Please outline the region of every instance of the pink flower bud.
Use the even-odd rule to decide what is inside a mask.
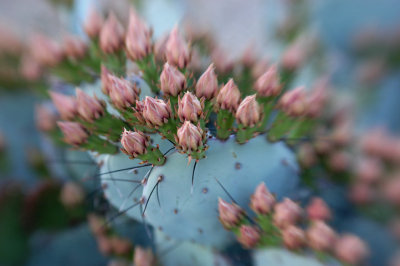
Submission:
[[[339,146],[344,146],[350,143],[350,142],[352,138],[352,133],[353,125],[349,118],[345,121],[340,121],[339,125],[335,125],[335,127],[333,130],[332,136],[331,136],[333,143]]]
[[[104,114],[105,108],[104,110],[105,106],[104,102],[100,101],[96,96],[92,97],[89,96],[80,89],[78,88],[77,87],[76,91],[78,107],[77,108],[79,114],[85,121],[89,122],[93,122]]]
[[[164,94],[170,96],[177,96],[186,86],[186,80],[184,75],[176,68],[172,66],[168,63],[165,63],[163,69],[163,70],[160,76],[161,89]]]
[[[49,92],[51,98],[56,108],[60,114],[62,119],[66,120],[70,120],[74,119],[78,112],[77,100],[74,97],[65,95],[55,92]]]
[[[304,62],[306,58],[307,54],[307,51],[304,46],[304,41],[302,40],[297,40],[292,44],[290,45],[284,53],[282,59],[282,65],[287,69],[294,69],[294,70],[301,66]]]
[[[375,195],[374,191],[369,184],[357,182],[357,183],[353,185],[349,191],[349,198],[355,203],[360,205],[364,205],[372,202],[375,196]]]
[[[51,67],[57,65],[63,58],[63,51],[61,46],[56,42],[42,35],[36,35],[32,38],[31,45],[31,52],[32,56],[40,65],[49,66]]]
[[[64,38],[64,47],[65,55],[71,58],[79,59],[84,57],[87,50],[87,44],[82,40],[77,37],[73,36],[68,36]]]
[[[109,75],[111,75],[111,73],[102,63],[101,68],[101,76],[102,90],[103,94],[108,95],[109,95],[109,88],[111,84],[110,83]]]
[[[131,244],[130,240],[126,239],[116,236],[111,236],[109,240],[110,240],[113,252],[117,255],[126,255],[130,252],[132,251],[132,242]]]
[[[219,73],[223,73],[225,74],[231,72],[234,66],[234,62],[232,58],[230,58],[228,54],[225,53],[223,49],[216,47],[218,48],[214,48],[211,55],[213,63],[215,64],[216,69]]]
[[[305,94],[304,87],[298,87],[294,89],[287,92],[283,95],[279,101],[279,105],[283,111],[289,115],[294,116],[298,116],[303,115],[306,109],[306,99]]]
[[[335,248],[335,255],[342,261],[349,264],[353,265],[357,265],[361,263],[369,254],[368,248],[362,240],[358,237],[354,235],[347,234],[342,236],[336,241]]]
[[[317,220],[312,223],[311,227],[307,230],[307,233],[308,245],[315,250],[320,251],[328,251],[332,249],[333,249],[335,242],[337,237],[335,232],[324,222],[319,220]]]
[[[243,125],[246,127],[252,127],[256,125],[261,119],[261,111],[258,103],[256,99],[256,95],[254,94],[255,95],[248,96],[241,102],[236,112],[236,118],[238,123]]]
[[[385,199],[386,199],[393,204],[397,206],[400,206],[400,192],[399,194],[400,188],[400,175],[396,175],[398,176],[394,176],[389,179],[385,180],[385,182],[383,185],[383,195]]]
[[[218,108],[223,109],[225,109],[231,111],[232,113],[236,113],[236,111],[239,105],[241,96],[240,97],[240,92],[238,88],[235,84],[233,80],[234,79],[230,79],[220,90],[217,96],[217,104]]]
[[[217,95],[218,91],[218,82],[217,77],[214,71],[214,66],[212,63],[207,69],[201,76],[197,82],[196,85],[195,90],[196,96],[200,98],[204,97],[207,99],[211,99],[215,97]]]
[[[146,153],[147,153],[147,148],[150,144],[150,141],[148,136],[147,136],[143,133],[139,131],[132,132],[125,129],[124,130],[124,131],[121,138],[121,143],[123,147],[123,151],[128,155],[132,156],[133,157],[137,157],[138,155],[142,155]]]
[[[151,266],[155,265],[155,259],[151,249],[144,249],[139,246],[135,246],[134,255],[134,265],[137,266]]]
[[[298,227],[293,225],[289,225],[289,226],[285,228],[282,232],[282,236],[284,244],[288,249],[298,249],[304,246],[304,245],[306,241],[306,237],[304,231]]]
[[[253,211],[258,214],[266,214],[270,213],[276,201],[274,195],[271,194],[268,190],[265,184],[266,183],[262,183],[257,186],[257,187],[254,194],[251,197],[251,201],[250,206]]]
[[[67,182],[67,183],[63,185],[61,192],[60,199],[64,206],[69,207],[74,207],[80,204],[84,201],[85,193],[83,189],[77,184],[73,182]]]
[[[29,81],[37,81],[42,76],[43,72],[43,70],[40,64],[30,55],[25,55],[27,56],[23,56],[19,70],[23,78],[24,78]]]
[[[100,46],[103,52],[106,53],[114,53],[118,51],[118,50],[122,48],[124,40],[124,30],[122,26],[114,14],[111,11],[101,30],[100,35]]]
[[[54,112],[44,105],[36,105],[35,108],[35,115],[36,125],[38,129],[44,132],[52,131],[52,130],[56,128],[56,123],[57,117],[54,113]]]
[[[266,97],[277,96],[279,95],[282,89],[277,71],[277,69],[276,65],[273,65],[261,76],[258,78],[254,86],[255,90],[256,90],[258,95],[262,97]]]
[[[96,238],[98,247],[100,252],[105,256],[109,256],[112,252],[113,250],[111,241],[107,236],[103,235],[98,235]]]
[[[87,217],[89,227],[93,234],[96,236],[105,234],[106,230],[106,227],[104,226],[104,222],[102,218],[99,216],[93,213],[89,213]]]
[[[146,96],[143,107],[142,113],[143,117],[149,125],[154,126],[160,126],[167,122],[169,118],[170,118],[172,113],[171,112],[170,106],[162,100]]]
[[[89,136],[87,132],[84,127],[80,124],[76,122],[60,122],[62,121],[56,123],[59,126],[62,131],[64,135],[64,141],[69,144],[74,146],[78,146],[86,141]]]
[[[263,58],[263,59],[257,61],[255,65],[254,66],[251,71],[251,76],[252,74],[253,79],[257,79],[261,77],[270,67],[270,62],[267,58]]]
[[[243,211],[238,205],[234,204],[235,203],[230,204],[222,199],[220,197],[218,200],[219,220],[225,228],[229,229],[238,225],[243,216]]]
[[[183,151],[196,151],[203,146],[203,130],[198,126],[196,126],[189,121],[185,121],[182,126],[178,129],[177,134],[178,143]]]
[[[93,39],[94,38],[98,37],[102,28],[103,23],[103,19],[93,6],[89,12],[87,19],[85,21],[83,26],[84,30],[89,37]]]
[[[284,228],[295,223],[300,220],[302,214],[302,210],[297,203],[294,202],[288,198],[283,198],[285,199],[281,202],[277,203],[274,208],[274,213],[273,217],[275,225],[281,228]]]
[[[320,117],[325,106],[328,96],[328,83],[326,79],[322,79],[318,81],[317,81],[313,88],[313,89],[307,99],[307,108],[306,112],[308,116],[313,117]]]
[[[351,161],[351,157],[350,156],[347,152],[343,151],[335,151],[334,153],[330,155],[328,159],[328,163],[332,170],[339,172],[345,171],[350,165]]]
[[[194,123],[198,121],[202,114],[202,105],[195,95],[194,95],[190,92],[186,92],[182,99],[178,98],[178,115],[179,117],[182,122],[186,120],[190,121]]]
[[[172,30],[166,45],[166,56],[168,63],[176,67],[181,69],[185,68],[188,64],[190,60],[190,54],[189,45],[188,45],[180,34],[176,25]]]
[[[331,217],[331,212],[329,208],[326,204],[321,198],[316,197],[311,200],[311,202],[306,209],[309,219],[312,220],[329,220]]]
[[[248,225],[241,225],[240,228],[239,235],[237,239],[245,248],[251,248],[255,247],[260,239],[260,234],[258,229],[252,226]]]
[[[383,171],[383,167],[382,163],[379,159],[370,157],[371,158],[363,158],[358,162],[356,170],[356,175],[359,180],[363,182],[368,183],[370,184],[375,183],[382,177]]]
[[[151,32],[146,25],[140,18],[133,9],[130,9],[129,20],[129,24],[125,40],[125,44],[127,55],[130,59],[135,61],[142,59],[151,53],[152,46],[151,39]]]
[[[170,35],[166,34],[161,37],[162,38],[157,39],[154,45],[154,52],[157,60],[160,61],[165,61],[166,47],[167,41],[168,43],[169,36]]]
[[[140,92],[136,85],[125,79],[121,78],[112,75],[108,75],[108,80],[109,88],[108,86],[109,94],[112,103],[116,108],[120,110],[124,110],[129,107],[135,104],[136,100],[138,100],[138,96]]]

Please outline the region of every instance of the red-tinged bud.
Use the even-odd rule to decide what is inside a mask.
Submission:
[[[290,225],[282,231],[282,236],[284,244],[288,249],[292,249],[293,250],[298,249],[304,246],[306,242],[306,238],[305,233],[303,230],[298,227],[293,225]]]
[[[316,153],[314,148],[313,148],[312,144],[308,143],[304,143],[299,147],[298,154],[298,158],[299,162],[303,167],[308,168],[312,166],[316,163],[317,159]]]
[[[163,70],[160,76],[161,89],[164,94],[170,96],[177,96],[180,92],[184,90],[186,86],[186,80],[184,75],[176,68],[172,66],[168,63],[165,63],[163,69]]]
[[[304,87],[298,87],[285,93],[279,101],[279,105],[283,111],[289,115],[294,116],[299,116],[305,113],[306,109],[306,96],[305,94]]]
[[[394,176],[387,180],[385,182],[383,185],[383,195],[388,201],[397,206],[400,206],[400,192],[399,194],[400,188],[400,175],[396,175],[398,176]]]
[[[364,205],[372,202],[375,196],[374,190],[372,189],[370,185],[365,183],[358,182],[352,186],[349,191],[349,198],[355,203],[360,205]]]
[[[85,121],[89,122],[93,122],[97,119],[104,115],[105,110],[105,106],[104,102],[100,101],[96,96],[92,97],[91,97],[82,91],[81,89],[77,88],[76,91],[78,107],[77,108],[79,114]]]
[[[150,144],[150,140],[148,136],[147,136],[143,133],[139,131],[135,131],[135,132],[124,129],[124,131],[121,138],[121,143],[123,147],[125,153],[133,157],[137,157],[138,155],[142,155],[146,153],[147,152],[147,148]]]
[[[220,90],[217,96],[217,104],[218,108],[228,110],[235,114],[240,102],[240,92],[238,88],[234,82],[231,78]]]
[[[161,126],[166,123],[171,116],[172,115],[171,110],[169,104],[165,103],[163,100],[150,97],[146,96],[143,107],[142,114],[143,117],[146,121],[146,123],[152,126]]]
[[[243,211],[238,205],[234,204],[235,203],[230,204],[222,199],[220,197],[218,200],[219,220],[226,229],[230,229],[238,225],[243,216]]]
[[[166,47],[169,38],[169,34],[165,34],[155,42],[154,47],[154,52],[157,60],[161,61],[165,61]]]
[[[190,60],[190,53],[189,46],[180,34],[176,25],[172,30],[168,39],[166,46],[166,56],[168,63],[176,67],[181,69],[185,68],[188,64]]]
[[[214,66],[212,63],[207,69],[201,76],[197,82],[196,85],[195,90],[196,96],[200,98],[204,97],[209,100],[213,98],[217,95],[218,91],[218,82],[217,77],[214,71]]]
[[[132,8],[129,16],[129,24],[125,40],[125,44],[127,55],[130,59],[135,61],[142,59],[151,53],[152,48],[151,37],[152,33],[144,22],[140,18]]]
[[[328,84],[326,79],[321,79],[314,85],[313,89],[307,99],[307,107],[306,114],[311,117],[320,117],[325,106],[328,96]]]
[[[356,170],[356,175],[358,179],[359,180],[366,183],[370,184],[375,183],[380,179],[383,174],[383,167],[382,163],[379,159],[370,157],[371,158],[363,158],[358,162]]]
[[[96,236],[105,234],[106,230],[106,228],[104,225],[104,220],[99,216],[93,213],[89,213],[87,217],[89,227],[92,233]]]
[[[319,251],[328,251],[332,249],[333,248],[337,238],[336,234],[331,227],[328,226],[325,222],[318,220],[313,222],[311,226],[307,231],[307,235],[308,245],[313,249]]]
[[[62,119],[67,120],[71,120],[75,118],[75,117],[78,113],[78,106],[77,101],[74,97],[65,95],[55,92],[49,92],[51,98]]]
[[[350,156],[347,152],[343,151],[336,151],[330,155],[328,159],[328,163],[332,170],[336,171],[337,172],[341,172],[347,170],[350,165],[351,161],[351,157]]]
[[[284,53],[282,59],[282,65],[287,69],[296,69],[300,67],[304,62],[306,58],[307,54],[307,52],[304,46],[304,41],[302,40],[297,40],[297,41],[290,45]]]
[[[102,28],[103,24],[103,17],[97,12],[95,8],[92,7],[89,12],[87,19],[85,21],[83,26],[84,30],[89,37],[93,39],[94,38],[98,37]]]
[[[137,266],[151,266],[155,265],[155,258],[151,250],[152,249],[144,249],[139,246],[135,246],[134,255],[134,265]]]
[[[78,146],[86,141],[89,135],[88,134],[85,128],[80,124],[76,122],[60,122],[62,121],[58,122],[57,123],[64,135],[64,141],[69,144],[74,146]]]
[[[121,238],[117,236],[113,236],[108,240],[110,240],[112,248],[114,254],[119,255],[126,255],[130,252],[132,251],[132,243],[127,239]]]
[[[234,62],[232,58],[231,58],[220,48],[214,48],[211,55],[213,63],[215,64],[216,70],[220,73],[224,73],[224,74],[228,73],[232,71],[234,66]]]
[[[68,36],[64,38],[64,51],[66,56],[72,58],[76,59],[80,59],[84,57],[88,47],[86,43],[82,40],[77,37],[73,36]]]
[[[368,154],[374,155],[381,156],[382,152],[382,146],[384,146],[384,141],[388,136],[386,130],[383,128],[376,128],[368,132],[362,137],[361,144],[362,151]]]
[[[67,183],[63,185],[61,192],[60,199],[64,206],[65,206],[70,208],[75,207],[80,204],[84,201],[85,193],[81,186],[73,182],[67,182]]]
[[[56,127],[56,125],[57,117],[54,112],[44,105],[36,105],[35,108],[35,115],[36,125],[38,129],[44,132],[53,131]]]
[[[328,206],[327,205],[321,198],[316,197],[311,200],[311,202],[306,209],[309,219],[312,220],[329,220],[331,217],[331,212]]]
[[[299,221],[302,215],[302,210],[299,205],[288,198],[286,198],[281,202],[277,203],[274,208],[274,213],[273,217],[275,225],[279,227],[280,228],[284,228],[290,225],[294,224],[298,221]]]
[[[24,78],[29,81],[36,81],[41,77],[43,72],[42,68],[38,62],[30,55],[26,56],[23,56],[22,59],[19,71],[23,77]]]
[[[282,85],[280,84],[280,80],[277,72],[277,68],[276,65],[273,65],[261,76],[258,78],[254,86],[255,90],[256,90],[258,95],[262,97],[267,97],[278,96],[280,93],[282,89]]]
[[[269,192],[265,184],[266,183],[262,183],[257,186],[257,187],[254,193],[251,197],[251,201],[250,206],[253,211],[258,214],[262,214],[264,215],[270,213],[276,201],[274,195]]]
[[[236,118],[238,123],[243,125],[247,127],[252,127],[256,125],[261,119],[261,112],[260,107],[256,99],[256,95],[254,94],[255,95],[248,96],[241,102],[236,112]]]
[[[31,52],[32,56],[40,65],[49,66],[51,67],[57,65],[63,58],[63,51],[61,46],[56,42],[42,35],[36,35],[32,38],[31,45]]]
[[[123,47],[124,37],[124,30],[122,26],[114,14],[114,13],[111,12],[108,17],[103,26],[102,27],[100,34],[100,46],[103,52],[106,53],[114,53],[121,49]]]
[[[239,243],[240,243],[246,248],[252,248],[256,246],[260,239],[260,233],[258,229],[252,226],[248,225],[241,225],[240,227],[238,239]]]
[[[189,121],[185,121],[183,125],[178,129],[177,134],[178,143],[182,150],[186,152],[187,151],[196,151],[203,146],[203,130],[198,126],[196,126]]]
[[[199,119],[201,116],[203,111],[202,109],[202,105],[195,95],[190,92],[186,92],[182,99],[178,98],[178,115],[180,119],[182,122],[186,120],[196,123]]]
[[[125,79],[121,78],[112,75],[108,75],[108,80],[109,88],[108,86],[109,94],[110,98],[113,105],[119,110],[123,110],[135,104],[136,100],[138,100],[140,92],[136,85]]]
[[[101,68],[101,76],[102,90],[103,94],[108,95],[109,95],[110,91],[109,92],[110,82],[109,75],[111,75],[111,73],[102,63]]]
[[[97,240],[97,244],[100,252],[105,256],[109,256],[113,251],[113,249],[111,241],[107,236],[103,235],[98,235],[96,239]]]
[[[363,241],[358,237],[354,235],[347,234],[340,237],[336,242],[334,251],[337,258],[347,264],[354,265],[358,265],[365,260],[368,255],[369,255],[369,251],[367,247]]]

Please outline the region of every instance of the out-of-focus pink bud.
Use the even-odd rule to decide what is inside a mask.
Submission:
[[[29,55],[30,56],[23,56],[19,71],[24,78],[29,81],[34,81],[38,80],[41,76],[43,71],[42,72],[42,68],[40,65],[33,57]]]
[[[333,249],[337,238],[336,234],[331,227],[330,227],[324,222],[320,220],[317,220],[312,222],[312,224],[310,228],[308,228],[307,233],[308,245],[313,249],[319,251],[328,251]]]
[[[379,159],[370,157],[365,157],[360,160],[357,165],[356,170],[356,175],[359,180],[363,182],[370,183],[375,183],[379,180],[383,173],[383,167],[382,163]]]
[[[277,71],[277,69],[276,65],[273,65],[261,76],[258,78],[254,86],[255,90],[256,90],[258,95],[262,97],[266,97],[277,96],[279,95],[282,89]]]
[[[214,66],[212,63],[207,69],[201,76],[197,82],[196,85],[195,90],[196,96],[200,98],[204,97],[207,99],[211,99],[215,97],[217,95],[218,91],[218,82],[217,77],[214,71]]]
[[[350,143],[351,140],[353,136],[353,131],[352,133],[353,128],[353,124],[351,120],[347,119],[346,121],[342,121],[337,125],[335,127],[332,134],[331,138],[334,143],[339,146],[344,146]]]
[[[304,231],[298,227],[293,225],[289,225],[289,226],[285,228],[282,232],[282,236],[284,244],[288,249],[298,249],[304,246],[304,245],[306,241],[306,237]]]
[[[316,197],[311,200],[311,202],[306,209],[309,219],[312,220],[329,220],[331,217],[331,212],[328,206],[327,205],[321,198]]]
[[[109,95],[110,90],[109,92],[110,82],[109,75],[111,75],[111,73],[102,63],[101,68],[101,76],[102,90],[103,94],[108,95]]]
[[[284,228],[290,225],[294,224],[298,221],[299,221],[302,215],[302,210],[299,205],[288,198],[286,198],[281,202],[277,203],[274,208],[274,213],[273,217],[275,225],[279,227],[280,228]]]
[[[132,242],[131,244],[130,240],[126,239],[116,236],[113,236],[109,238],[111,239],[110,240],[113,252],[117,255],[126,255],[130,252],[132,251]]]
[[[294,70],[299,68],[304,62],[307,56],[307,50],[304,44],[304,40],[300,39],[298,39],[292,44],[287,48],[282,57],[282,65],[287,69],[289,69]]]
[[[234,63],[233,59],[228,56],[221,48],[216,48],[218,47],[214,48],[211,55],[213,63],[214,63],[217,71],[221,74],[221,73],[225,74],[231,71],[232,71],[233,67],[234,67]]]
[[[306,114],[311,117],[320,117],[325,106],[328,96],[328,84],[327,79],[320,79],[322,80],[317,81],[315,85],[314,85],[310,95],[307,98]]]
[[[382,147],[385,146],[385,140],[387,139],[388,135],[385,129],[383,128],[376,128],[364,133],[366,134],[362,137],[361,144],[362,151],[368,154],[380,156],[382,155]]]
[[[261,112],[260,107],[256,99],[256,95],[254,94],[255,95],[248,96],[241,102],[236,112],[236,118],[238,123],[243,125],[247,127],[252,127],[256,125],[261,119]]]
[[[349,198],[355,203],[360,205],[364,205],[370,203],[374,199],[375,195],[374,191],[373,190],[370,185],[365,183],[358,182],[352,186],[349,191]]]
[[[304,143],[299,147],[298,154],[298,159],[300,163],[303,167],[308,168],[315,164],[317,160],[317,157],[314,149],[311,143]]]
[[[161,89],[164,94],[170,96],[177,96],[186,86],[186,80],[184,75],[176,68],[172,66],[168,63],[165,63],[163,69],[163,70],[160,76]]]
[[[143,133],[139,131],[135,131],[135,132],[124,129],[124,131],[121,138],[121,143],[123,147],[125,153],[133,157],[138,157],[136,156],[141,155],[145,154],[150,143],[149,137],[147,136]]]
[[[113,249],[111,241],[107,236],[103,235],[98,235],[96,239],[99,250],[104,256],[108,256],[112,253]]]
[[[55,92],[49,92],[50,96],[62,119],[66,120],[70,120],[74,119],[78,112],[77,100],[73,97],[62,94]]]
[[[77,88],[76,91],[78,107],[77,108],[79,114],[85,121],[89,122],[93,122],[104,114],[105,110],[105,103],[99,100],[96,96],[92,97],[91,97],[82,91],[81,89]]]
[[[260,184],[259,184],[256,189],[254,193],[251,197],[251,201],[250,206],[253,211],[258,214],[265,214],[263,215],[270,213],[276,201],[274,195],[269,192],[264,182]]]
[[[400,192],[399,194],[400,188],[400,176],[398,173],[397,175],[390,177],[392,178],[387,179],[383,185],[383,195],[388,201],[397,206],[400,206]]]
[[[347,234],[342,236],[336,241],[335,248],[335,253],[336,257],[340,260],[344,262],[352,265],[356,265],[360,264],[364,260],[365,260],[369,253],[368,249],[364,242],[358,237],[354,235]]]
[[[92,232],[95,236],[102,235],[106,232],[106,227],[104,226],[104,222],[105,222],[101,217],[93,213],[89,213],[87,217],[89,227]]]
[[[304,87],[298,87],[285,93],[279,101],[279,105],[283,111],[289,115],[294,116],[299,116],[304,114],[306,110],[306,97],[304,89]]]
[[[177,130],[177,135],[178,143],[181,147],[183,151],[196,151],[203,146],[203,130],[198,126],[196,126],[189,121],[185,121],[181,127]]]
[[[178,98],[178,115],[180,119],[182,122],[186,120],[196,123],[199,119],[201,116],[203,111],[202,109],[202,105],[195,95],[190,92],[186,92],[182,99]]]
[[[241,225],[240,228],[239,232],[238,241],[246,248],[251,248],[255,247],[260,239],[260,233],[258,229],[252,226],[248,225]]]
[[[102,27],[100,34],[100,47],[104,53],[114,53],[121,49],[123,47],[124,37],[124,30],[122,26],[114,14],[111,11],[107,19]]]
[[[64,141],[69,144],[74,146],[78,146],[86,141],[89,135],[88,134],[84,127],[80,124],[76,122],[62,122],[61,121],[57,122],[57,124],[60,128],[64,135]]]
[[[255,63],[257,59],[257,57],[255,43],[250,43],[243,52],[241,57],[241,61],[243,64],[245,66],[249,68],[253,66]]]
[[[136,100],[138,100],[140,92],[136,85],[133,84],[129,81],[123,78],[119,78],[113,75],[108,75],[108,85],[109,95],[112,102],[115,107],[120,110],[123,110],[135,104]]]
[[[35,108],[35,117],[36,125],[38,129],[44,132],[53,131],[56,127],[56,125],[57,117],[54,112],[44,105],[36,105]]]
[[[87,50],[87,44],[82,40],[75,36],[68,36],[64,37],[64,51],[66,56],[71,58],[78,59],[82,58],[84,57]]]
[[[172,30],[166,45],[166,56],[168,63],[181,69],[185,68],[188,64],[190,60],[190,53],[189,46],[180,34],[176,25]]]
[[[270,67],[270,62],[268,59],[264,58],[264,59],[259,60],[252,69],[251,73],[253,78],[256,79],[260,78]]]
[[[63,51],[61,46],[56,42],[42,35],[35,35],[32,39],[31,44],[30,42],[31,48],[31,54],[34,59],[41,65],[45,66],[49,66],[51,67],[57,65],[63,58]]]
[[[161,37],[162,38],[157,39],[154,45],[154,52],[157,60],[160,61],[165,61],[166,47],[166,46],[169,36],[170,35],[166,34]]]
[[[143,107],[142,113],[143,117],[149,125],[154,126],[160,126],[167,122],[169,118],[170,118],[172,113],[171,112],[170,106],[162,100],[146,96]]]
[[[74,207],[80,204],[84,201],[85,193],[81,186],[73,182],[67,182],[67,183],[63,185],[61,192],[60,199],[64,206],[69,207]]]
[[[347,170],[350,165],[351,161],[351,158],[347,151],[336,151],[330,155],[328,159],[328,163],[332,170],[336,171],[337,172],[341,172]]]
[[[98,13],[94,7],[92,7],[89,12],[88,16],[83,25],[84,30],[89,37],[93,39],[94,38],[98,37],[102,28],[103,22],[103,17]]]
[[[231,78],[220,90],[217,96],[217,104],[218,108],[228,110],[235,114],[240,102],[240,92],[238,88],[234,82]]]
[[[220,197],[218,200],[219,220],[225,228],[229,229],[238,225],[243,216],[243,211],[240,207],[235,204],[234,203],[230,204],[222,199]]]
[[[135,246],[134,255],[134,265],[137,266],[151,266],[155,265],[155,258],[151,250],[152,249],[143,249],[143,248],[139,246]]]
[[[136,12],[131,8],[129,18],[129,24],[125,40],[125,44],[127,55],[130,59],[135,61],[142,59],[151,53],[152,45],[151,41],[151,37],[152,33],[147,26],[140,18]]]

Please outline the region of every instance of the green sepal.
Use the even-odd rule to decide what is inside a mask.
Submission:
[[[217,133],[217,138],[224,140],[228,138],[231,135],[235,118],[232,113],[229,110],[221,109],[217,112],[217,119],[216,123]]]
[[[236,135],[236,140],[239,144],[243,144],[247,142],[249,140],[254,137],[255,133],[257,132],[260,127],[256,125],[252,127],[247,127],[242,124],[238,124],[238,129]]]
[[[105,114],[98,119],[97,119],[93,122],[89,122],[81,120],[79,122],[83,124],[88,130],[94,134],[100,135],[104,135],[105,136],[112,141],[119,141],[122,132],[124,128],[125,127],[129,127],[125,122],[118,118],[112,115],[107,112],[105,112]]]
[[[157,66],[154,54],[152,53],[140,60],[135,61],[135,62],[139,68],[143,73],[142,77],[146,82],[149,86],[154,94],[158,94],[159,92],[158,83],[160,74],[160,70],[161,68]]]
[[[284,113],[284,112],[280,111],[277,116],[267,134],[268,140],[273,142],[278,141],[289,132],[289,131],[292,127],[295,120],[291,117]]]
[[[118,151],[118,147],[106,140],[99,137],[95,135],[90,135],[85,143],[81,144],[82,145],[78,146],[86,150],[95,151],[101,154],[116,154]]]
[[[146,148],[147,152],[145,154],[139,155],[136,157],[142,160],[143,162],[148,163],[155,165],[159,165],[159,166],[164,164],[166,159],[165,157],[161,152],[158,147],[154,147],[151,145],[150,145]]]

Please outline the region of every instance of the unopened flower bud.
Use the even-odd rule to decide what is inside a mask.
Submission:
[[[284,53],[282,59],[282,64],[286,69],[295,70],[303,64],[307,55],[307,52],[304,46],[304,41],[300,40],[297,40],[297,41],[290,45]]]
[[[266,214],[270,213],[276,201],[274,195],[269,192],[265,184],[266,183],[262,183],[257,186],[257,187],[254,194],[251,197],[251,201],[250,206],[253,211],[258,214]]]
[[[148,28],[146,24],[142,21],[132,8],[129,15],[129,24],[125,40],[125,44],[127,55],[130,59],[135,61],[140,60],[147,56],[147,55],[151,53],[152,46],[151,41],[151,32]]]
[[[84,199],[85,195],[84,190],[77,184],[73,182],[67,182],[67,183],[63,185],[60,198],[62,203],[67,207],[74,207],[82,203]]]
[[[220,197],[218,200],[219,220],[225,228],[229,229],[238,225],[243,216],[243,211],[240,207],[235,204],[234,203],[230,204],[222,199]]]
[[[228,73],[232,70],[234,66],[234,62],[232,58],[229,57],[229,54],[226,54],[221,48],[215,47],[217,48],[214,48],[211,55],[213,63],[215,64],[216,69],[218,72],[219,73],[224,73],[224,74]]]
[[[194,123],[198,121],[201,116],[202,112],[202,105],[195,95],[194,95],[190,92],[186,92],[182,99],[178,98],[178,115],[180,119],[182,122],[186,120],[190,121]]]
[[[306,237],[304,231],[298,227],[293,225],[289,225],[289,226],[285,228],[282,232],[282,236],[284,244],[288,249],[298,249],[304,246],[304,245],[306,241]]]
[[[212,63],[207,69],[200,77],[196,84],[195,90],[196,96],[200,98],[204,97],[209,100],[213,98],[217,95],[218,91],[218,82],[217,77],[214,71],[214,66]]]
[[[266,97],[277,96],[279,95],[282,89],[282,85],[280,84],[279,77],[277,71],[277,66],[273,65],[261,76],[258,78],[254,86],[255,90],[256,90],[258,95],[262,97]]]
[[[347,234],[342,236],[336,241],[335,248],[335,254],[339,260],[340,260],[351,265],[357,265],[361,263],[368,256],[369,252],[367,247],[363,241],[358,237],[354,235]]]
[[[109,256],[112,253],[113,249],[111,241],[108,236],[102,235],[98,235],[96,238],[98,247],[100,252],[105,256]]]
[[[203,146],[203,130],[198,126],[196,126],[189,121],[185,121],[182,126],[178,129],[177,134],[178,143],[181,147],[183,151],[196,151]]]
[[[142,113],[143,117],[149,125],[154,126],[160,126],[167,122],[168,120],[171,116],[171,110],[169,105],[162,100],[146,96],[143,107]]]
[[[108,95],[109,95],[110,90],[109,92],[110,82],[109,75],[111,75],[111,73],[107,68],[107,67],[102,64],[101,67],[101,81],[102,85],[101,87],[103,94]]]
[[[371,184],[372,183],[376,183],[381,177],[383,173],[383,167],[382,163],[379,159],[370,157],[371,158],[363,158],[358,162],[356,170],[356,175],[358,180]]]
[[[327,205],[321,198],[316,197],[311,200],[311,202],[306,209],[309,219],[312,220],[329,220],[331,217],[331,212],[328,206]]]
[[[189,46],[180,34],[176,25],[172,30],[166,45],[166,56],[168,63],[181,69],[185,68],[188,64],[190,60],[190,53]]]
[[[165,36],[164,34],[161,38],[157,39],[154,45],[154,50],[155,56],[158,61],[165,61],[166,47],[167,41],[168,43],[169,36],[167,33]]]
[[[122,48],[124,40],[124,30],[122,26],[114,14],[114,13],[111,12],[108,17],[103,26],[102,27],[100,34],[100,46],[103,52],[106,53],[114,53],[118,51],[118,50]]]
[[[321,79],[315,84],[311,93],[307,98],[307,103],[306,112],[308,116],[313,117],[320,117],[325,106],[328,96],[328,83],[326,79]]]
[[[29,81],[36,81],[40,78],[43,73],[43,70],[40,64],[30,55],[27,55],[22,57],[21,64],[19,70],[23,78],[24,78]]]
[[[238,88],[235,84],[233,80],[234,79],[230,79],[225,86],[222,87],[217,96],[217,106],[221,109],[225,109],[231,111],[232,113],[236,113],[236,111],[239,105],[240,101],[240,92]]]
[[[78,146],[86,141],[89,135],[88,134],[85,128],[80,124],[76,122],[57,122],[58,127],[59,126],[63,133],[65,142],[71,145]]]
[[[125,255],[132,251],[132,243],[127,239],[121,238],[117,236],[112,236],[110,239],[111,244],[113,252],[117,255]]]
[[[35,35],[32,40],[31,45],[31,53],[33,57],[40,65],[49,66],[51,67],[57,65],[63,58],[63,51],[61,46],[56,42],[44,36],[40,35]]]
[[[315,250],[320,251],[327,251],[331,250],[334,246],[335,242],[337,238],[336,234],[331,227],[330,227],[324,222],[320,220],[317,220],[312,223],[311,227],[307,230],[307,233],[308,245]]]
[[[84,57],[87,50],[87,44],[82,40],[77,37],[73,36],[68,36],[64,38],[64,47],[65,55],[71,58],[78,59],[79,59]]]
[[[56,123],[57,117],[54,113],[54,112],[44,105],[36,105],[35,110],[35,117],[37,128],[42,131],[45,132],[51,131],[56,128]]]
[[[89,37],[93,39],[94,38],[98,37],[102,28],[103,23],[103,19],[101,15],[98,13],[94,7],[92,7],[89,12],[87,19],[85,21],[83,26],[84,30]]]
[[[151,266],[155,265],[155,258],[151,250],[152,249],[144,249],[139,246],[135,246],[134,255],[134,265],[137,266]]]
[[[252,248],[256,246],[260,239],[260,233],[258,229],[252,226],[248,225],[241,225],[240,228],[239,232],[238,241],[246,248]]]
[[[256,99],[256,95],[250,95],[252,96],[248,96],[242,101],[237,109],[236,114],[236,118],[238,123],[243,125],[247,127],[252,127],[256,125],[261,119],[261,112],[260,107]]]
[[[100,101],[96,96],[92,97],[91,97],[82,91],[81,89],[77,88],[76,91],[78,107],[77,108],[79,114],[84,120],[88,122],[92,122],[97,119],[101,117],[104,114],[105,110],[104,102]]]
[[[328,159],[328,163],[332,170],[338,172],[342,172],[346,170],[350,165],[351,161],[351,158],[348,152],[342,151],[336,151],[330,155]]]
[[[170,96],[177,96],[186,86],[186,80],[184,75],[176,68],[172,66],[168,63],[165,63],[163,69],[163,70],[160,76],[161,89],[164,94]]]
[[[372,202],[375,196],[374,190],[371,187],[371,185],[364,183],[358,182],[352,186],[349,191],[349,197],[353,202],[357,204],[362,205],[368,204]]]
[[[108,85],[109,95],[112,103],[118,110],[123,110],[135,104],[136,100],[138,100],[138,96],[140,92],[136,85],[125,79],[121,78],[112,75],[108,75]]]
[[[146,153],[147,152],[147,148],[150,144],[150,141],[148,136],[147,136],[143,133],[139,131],[135,131],[135,132],[124,129],[124,131],[121,138],[121,143],[123,147],[125,153],[133,157],[137,157],[138,155],[142,155]]]
[[[303,115],[306,109],[306,99],[305,94],[304,87],[298,87],[285,93],[282,97],[279,102],[279,105],[286,114],[293,116],[298,116]]]
[[[49,92],[51,98],[62,119],[66,120],[70,120],[74,119],[78,112],[77,100],[73,97],[62,94],[55,92]]]
[[[302,214],[302,210],[299,205],[288,198],[286,198],[281,202],[277,203],[274,208],[274,215],[273,217],[275,225],[281,228],[285,228],[289,225],[294,224],[298,221],[300,220]]]

